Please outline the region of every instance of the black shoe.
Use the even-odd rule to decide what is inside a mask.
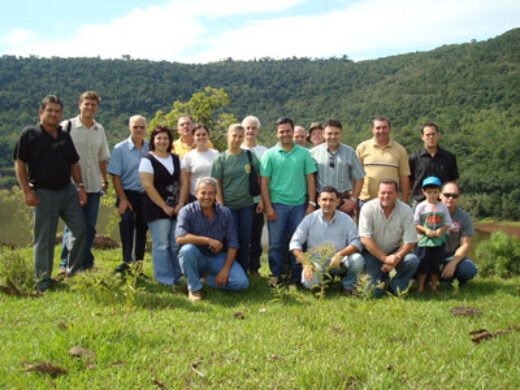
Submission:
[[[128,263],[124,262],[120,264],[120,265],[115,268],[114,272],[117,273],[124,273],[128,271],[130,269],[130,265]]]

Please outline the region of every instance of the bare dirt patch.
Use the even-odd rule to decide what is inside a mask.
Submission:
[[[475,225],[475,230],[491,234],[496,231],[501,231],[509,235],[515,236],[516,238],[520,239],[520,226],[512,226],[502,225],[494,223],[484,223]]]

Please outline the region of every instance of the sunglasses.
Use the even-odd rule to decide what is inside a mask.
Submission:
[[[443,193],[443,196],[446,198],[450,198],[457,199],[459,195],[460,194],[452,193]]]
[[[330,168],[334,168],[335,166],[334,160],[334,156],[331,154],[329,154],[329,166]]]

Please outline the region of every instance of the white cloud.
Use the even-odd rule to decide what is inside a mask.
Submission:
[[[265,57],[283,58],[292,56],[325,57],[346,55],[357,60],[396,53],[429,49],[444,44],[491,37],[517,26],[520,15],[520,2],[513,0],[438,0],[434,1],[408,0],[360,0],[346,3],[343,7],[332,11],[324,10],[313,15],[298,15],[298,6],[306,0],[269,0],[257,1],[235,0],[197,0],[193,1],[173,0],[163,5],[137,9],[105,24],[85,25],[66,38],[54,38],[22,30],[13,30],[0,38],[8,54],[51,56],[100,56],[104,58],[116,58],[129,53],[133,58],[162,59],[186,62],[208,62],[225,58],[246,59]],[[281,11],[290,11],[294,16],[274,17]],[[234,27],[225,26],[229,17],[233,17]]]

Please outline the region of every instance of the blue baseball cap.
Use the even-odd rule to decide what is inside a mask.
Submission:
[[[442,187],[442,183],[441,182],[437,177],[431,176],[426,178],[425,178],[422,183],[422,188],[429,186],[433,186]]]

